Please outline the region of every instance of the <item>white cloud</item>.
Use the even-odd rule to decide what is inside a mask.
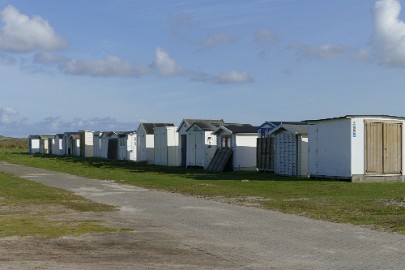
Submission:
[[[130,63],[115,56],[109,56],[104,59],[87,60],[71,59],[51,53],[42,53],[36,54],[34,58],[36,63],[54,65],[63,73],[74,75],[101,77],[138,77],[144,75],[152,74],[153,69],[158,76],[167,77],[185,77],[192,81],[220,84],[241,84],[253,82],[252,78],[248,73],[244,72],[233,71],[217,75],[210,74],[200,71],[184,68],[178,65],[174,59],[163,49],[157,47],[154,62],[149,67],[142,65],[134,66]]]
[[[37,16],[31,18],[22,14],[13,6],[9,5],[2,10],[1,15],[1,19],[3,23],[3,26],[0,31],[0,50],[15,52],[27,52],[35,50],[53,50],[62,48],[67,45],[66,41],[59,37],[47,21]]]
[[[277,43],[278,39],[272,32],[270,29],[262,28],[255,31],[254,41],[259,44],[268,45],[272,45],[276,43]]]
[[[301,43],[296,43],[292,45],[291,44],[291,48],[295,50],[299,56],[315,58],[323,58],[325,59],[336,58],[343,55],[346,49],[343,45],[326,44],[318,46],[309,45]]]
[[[48,53],[40,53],[35,56],[35,61],[38,63],[54,64],[58,66],[59,70],[64,73],[74,75],[100,77],[137,77],[147,73],[150,71],[147,67],[140,65],[136,68],[130,63],[115,56],[108,56],[103,59],[84,60],[80,59],[71,59]]]
[[[374,8],[374,44],[379,62],[388,66],[397,67],[405,67],[405,23],[399,19],[399,17],[401,10],[401,3],[397,0],[376,0]]]
[[[160,48],[157,48],[156,50],[154,63],[152,65],[153,68],[157,69],[160,75],[166,77],[182,75],[184,72],[181,67],[178,66],[175,60],[171,58],[171,57],[167,52]]]
[[[37,133],[41,134],[52,133],[50,134],[62,133],[70,131],[86,130],[109,131],[126,131],[135,130],[137,127],[137,123],[133,122],[121,122],[111,117],[99,117],[88,119],[84,119],[76,118],[69,120],[64,120],[59,117],[48,117],[30,126],[31,135]]]
[[[215,76],[214,75],[213,81],[214,83],[223,84],[243,84],[253,82],[253,79],[248,73],[244,72],[234,71],[230,71],[232,72],[225,73]]]
[[[200,42],[200,46],[205,49],[216,47],[221,45],[233,43],[235,40],[235,39],[226,33],[220,32],[222,33],[216,33],[212,35],[209,36],[201,41]]]

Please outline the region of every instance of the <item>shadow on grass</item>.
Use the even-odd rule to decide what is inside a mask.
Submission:
[[[232,171],[217,173],[206,172],[203,168],[195,167],[179,167],[167,166],[151,165],[144,162],[122,161],[117,161],[100,158],[88,158],[68,156],[34,154],[34,158],[54,160],[70,163],[79,163],[90,167],[110,169],[119,169],[133,173],[154,173],[170,175],[180,175],[185,178],[201,181],[237,180],[242,181],[242,180],[257,181],[309,181],[313,182],[336,181],[341,181],[343,180],[327,179],[300,178],[276,175],[270,172],[246,171]],[[14,155],[30,155],[28,154],[19,152],[15,152]]]

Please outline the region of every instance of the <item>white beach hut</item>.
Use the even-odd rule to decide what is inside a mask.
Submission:
[[[178,137],[177,127],[171,126],[165,126],[161,127],[154,127],[154,165],[173,166],[179,166],[180,164],[178,145],[179,140]]]
[[[28,145],[29,143],[28,149],[28,153],[31,154],[39,153],[40,143],[40,136],[38,135],[29,135],[28,138]]]
[[[122,132],[118,133],[118,154],[117,159],[119,160],[123,160],[136,161],[137,156],[136,153],[137,138],[136,131],[130,131],[126,132]]]
[[[405,181],[404,171],[405,161],[403,157],[404,150],[404,130],[403,132],[405,118],[401,117],[384,115],[346,115],[348,116],[315,120],[309,121],[309,173],[311,177],[318,177],[348,179],[354,181]]]
[[[214,155],[217,148],[217,141],[216,135],[213,134],[213,131],[217,129],[220,125],[219,123],[215,123],[201,122],[199,121],[192,124],[187,130],[187,166],[193,166],[206,168],[209,164]]]
[[[221,125],[212,133],[217,136],[217,148],[216,153],[207,169],[211,171],[221,171],[228,168],[232,170],[256,170],[256,146],[258,135],[257,128],[249,124],[244,124],[226,123],[228,124]]]
[[[63,134],[56,134],[54,137],[52,144],[52,154],[57,155],[63,155]]]
[[[205,123],[210,124],[208,123],[216,124],[221,125],[219,124],[224,124],[224,121],[221,119],[183,119],[179,126],[177,130],[179,139],[178,146],[179,153],[180,165],[184,167],[187,166],[187,131],[190,126],[196,122]]]
[[[141,123],[138,127],[137,132],[136,130],[137,136],[137,161],[144,161],[150,164],[154,164],[155,159],[154,158],[154,128],[158,127],[171,126],[175,125],[172,123]]]

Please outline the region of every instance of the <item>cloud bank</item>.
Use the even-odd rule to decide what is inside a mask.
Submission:
[[[115,130],[130,131],[136,129],[139,123],[135,122],[124,122],[118,121],[114,118],[110,117],[97,117],[89,119],[83,119],[77,118],[70,120],[65,120],[58,117],[48,117],[36,122],[29,121],[29,119],[20,116],[16,109],[9,107],[0,107],[0,134],[3,135],[13,137],[26,137],[31,134],[54,134],[63,133],[69,131],[76,131],[84,129],[88,130],[109,131]]]
[[[103,59],[92,59],[88,60],[68,58],[49,53],[42,53],[35,55],[34,60],[36,63],[43,64],[48,64],[57,66],[60,72],[71,75],[81,76],[104,77],[138,77],[151,72],[148,68],[142,65],[134,66],[130,63],[115,56],[108,56]]]
[[[375,47],[378,61],[382,64],[392,67],[405,67],[405,25],[404,21],[400,20],[399,17],[401,10],[401,5],[399,0],[376,0],[374,7],[374,34],[373,43]]]

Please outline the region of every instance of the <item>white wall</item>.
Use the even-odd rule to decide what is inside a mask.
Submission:
[[[62,150],[63,152],[63,142],[62,138],[60,138],[57,136],[55,136],[52,146],[52,154],[57,155],[61,155],[63,154]]]
[[[299,175],[304,177],[308,177],[308,136],[301,135],[299,141]]]
[[[38,139],[30,139],[30,147],[29,152],[30,154],[39,153],[40,144],[40,140]]]
[[[352,118],[351,121],[351,150],[351,175],[356,174],[363,175],[365,172],[365,127],[364,118]]]
[[[137,161],[145,161],[149,164],[154,164],[154,134],[146,134],[146,132],[142,126],[143,125],[140,125],[137,130]]]
[[[314,176],[351,177],[351,152],[351,120],[346,118],[341,119],[337,119],[322,121],[318,121],[313,125],[309,125],[309,129],[308,133],[309,139],[308,145],[309,157],[308,163],[309,169],[309,175]]]
[[[81,155],[84,157],[93,157],[94,155],[93,138],[94,136],[92,131],[80,131],[81,151]]]
[[[154,155],[156,165],[173,166],[180,166],[179,153],[178,147],[179,141],[177,127],[166,126],[164,127],[158,127],[154,128],[154,145],[155,157]]]
[[[232,137],[233,161],[233,170],[256,170],[256,154],[257,134],[253,135],[243,134],[233,134]]]

